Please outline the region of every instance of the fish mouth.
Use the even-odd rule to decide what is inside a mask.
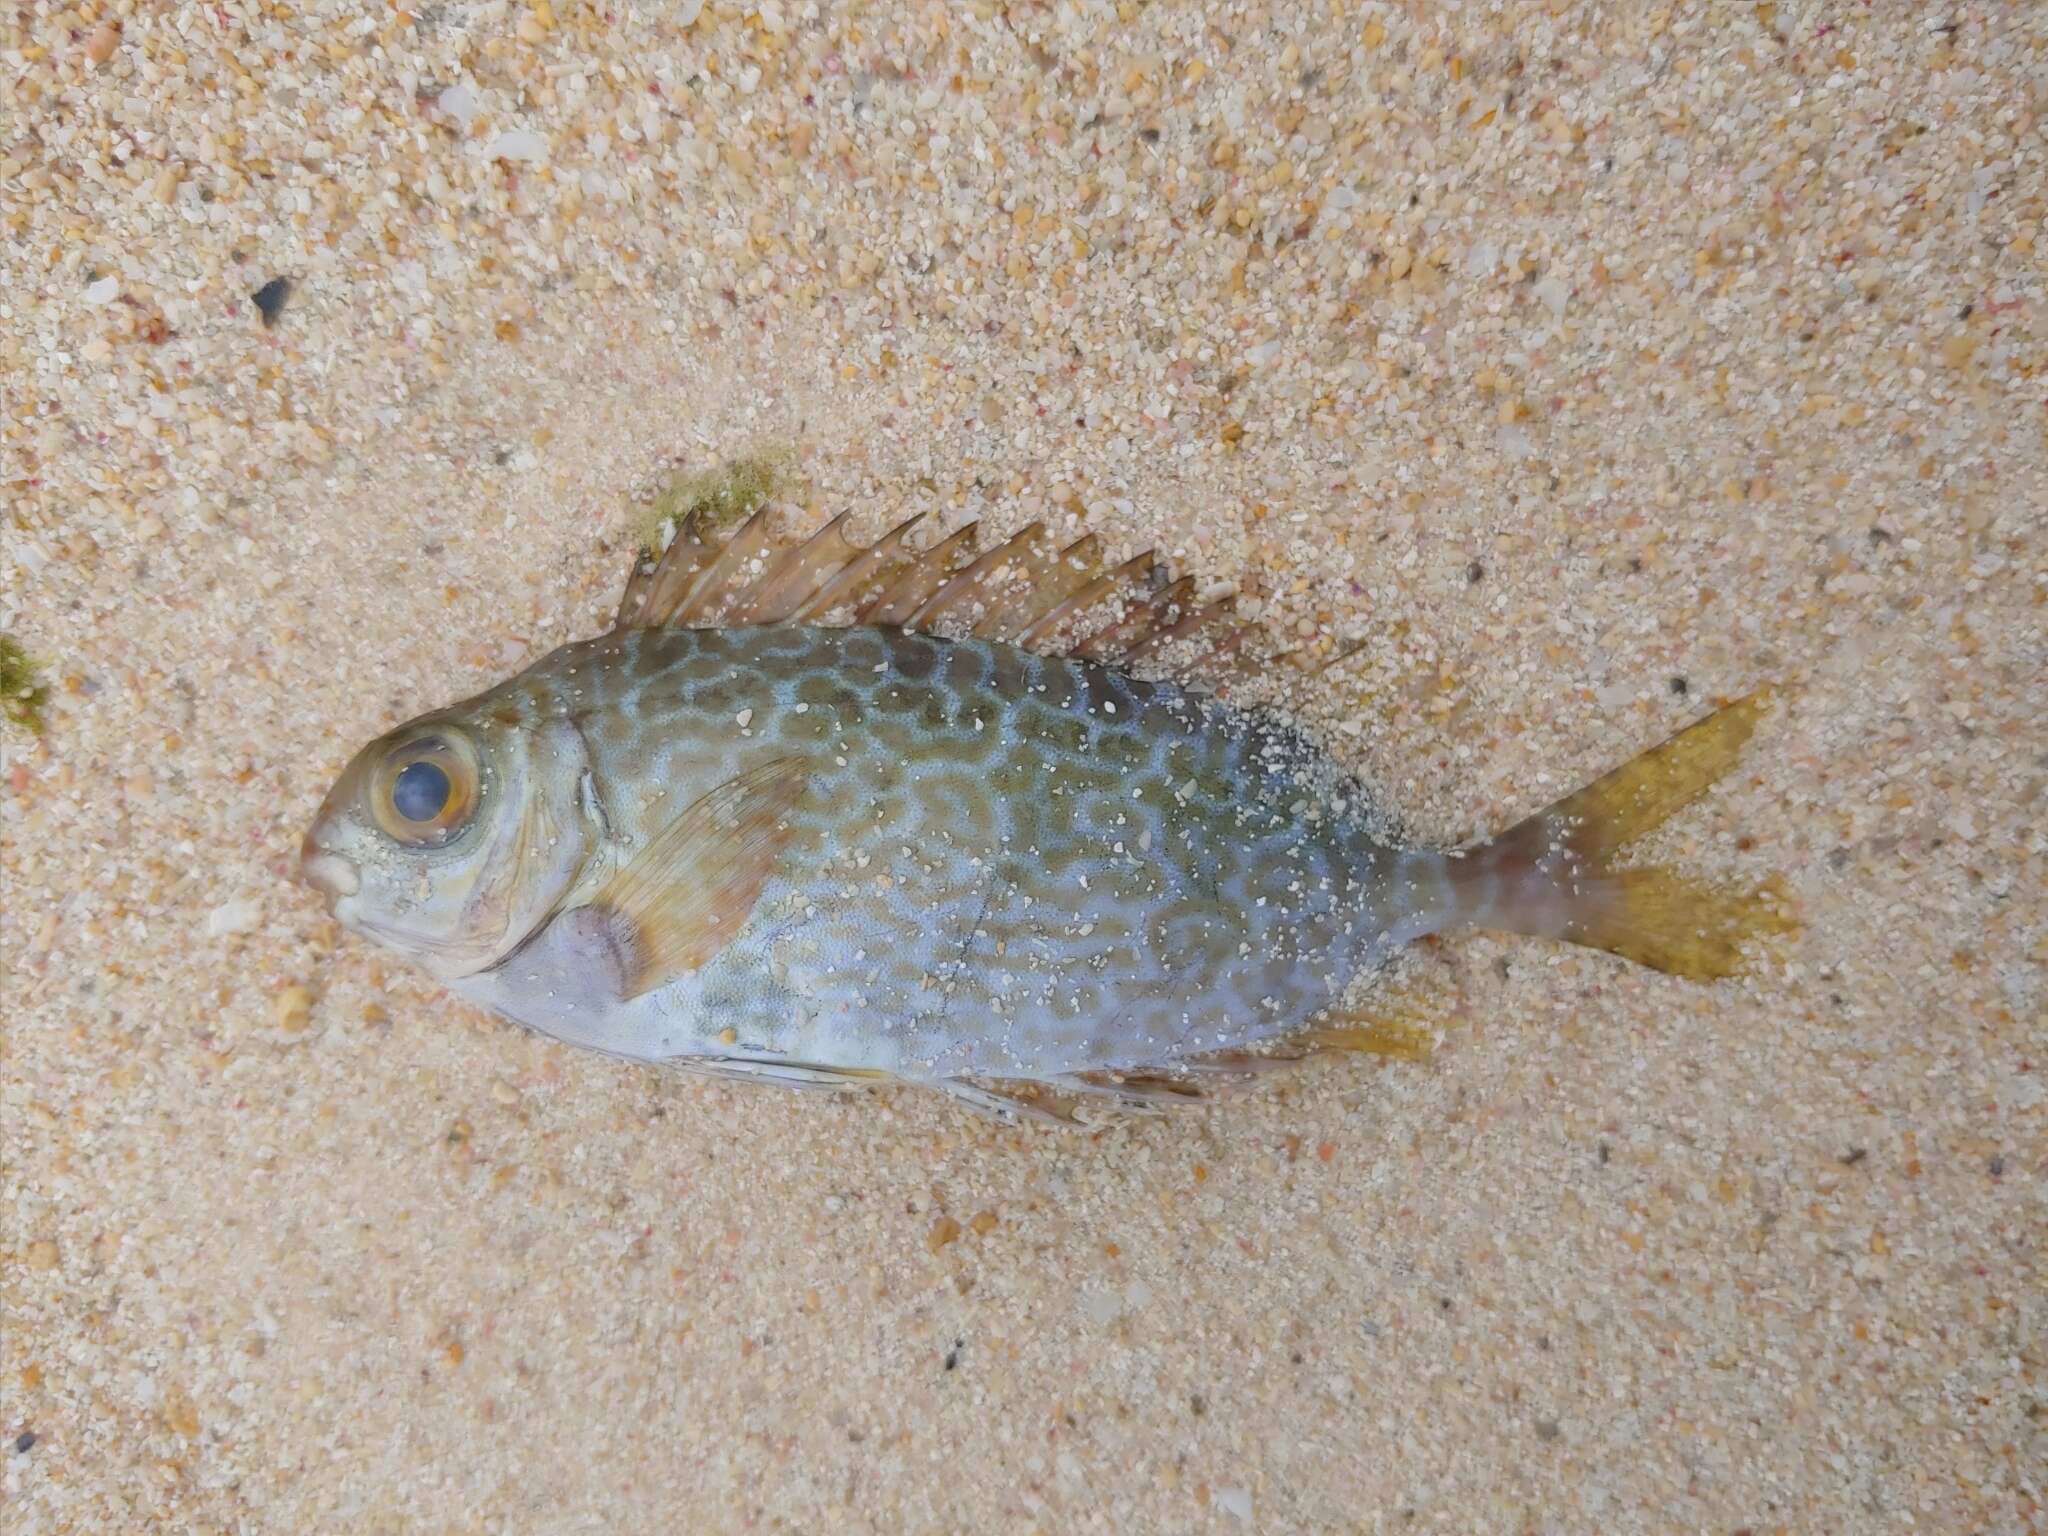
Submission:
[[[320,847],[309,838],[301,848],[300,875],[304,881],[324,894],[330,914],[341,899],[354,895],[360,888],[360,874],[355,864],[343,856]]]

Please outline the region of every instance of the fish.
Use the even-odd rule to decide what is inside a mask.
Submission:
[[[1468,927],[1563,941],[1699,982],[1735,974],[1749,945],[1795,927],[1776,876],[1742,889],[1624,860],[1625,850],[1706,793],[1736,762],[1774,696],[1760,687],[1497,835],[1446,848],[1409,838],[1382,796],[1279,710],[1236,702],[1237,684],[1261,671],[1230,597],[1208,598],[1149,553],[1111,564],[1094,535],[1060,548],[1038,523],[983,551],[971,524],[914,549],[914,517],[861,544],[838,516],[807,538],[782,538],[770,503],[729,534],[695,517],[633,563],[612,629],[559,648],[486,692],[417,717],[361,748],[333,784],[303,841],[300,869],[343,926],[415,963],[463,999],[554,1039],[628,1060],[799,1088],[921,1084],[996,1118],[1073,1125],[1205,1099],[1221,1086],[1334,1050],[1422,1055],[1429,1030],[1379,983],[1404,946]]]

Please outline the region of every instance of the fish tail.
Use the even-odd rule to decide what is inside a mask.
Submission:
[[[1742,946],[1750,941],[1798,927],[1784,909],[1784,887],[1774,878],[1749,891],[1715,885],[1661,867],[1614,867],[1614,856],[1701,796],[1733,767],[1772,696],[1766,688],[1728,705],[1555,804],[1467,853],[1455,875],[1461,916],[1474,925],[1534,936],[1554,938],[1615,954],[1668,974],[1704,979],[1728,976],[1740,969]]]

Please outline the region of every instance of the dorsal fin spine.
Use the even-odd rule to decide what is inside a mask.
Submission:
[[[805,540],[776,550],[770,533],[779,509],[764,503],[724,542],[712,542],[697,523],[683,523],[666,551],[630,571],[616,621],[616,628],[822,623],[844,613],[855,623],[938,631],[941,625],[961,625],[973,636],[1125,667],[1183,639],[1208,635],[1231,658],[1241,660],[1245,628],[1232,620],[1234,597],[1197,604],[1193,578],[1185,575],[1148,594],[1146,587],[1159,562],[1150,550],[1102,570],[1101,540],[1091,533],[1057,549],[1042,523],[1035,520],[990,550],[978,552],[973,521],[914,551],[907,538],[925,514],[904,518],[867,546],[845,535],[848,512],[837,514]],[[1113,611],[1092,631],[1063,645],[1059,636],[1107,605]]]

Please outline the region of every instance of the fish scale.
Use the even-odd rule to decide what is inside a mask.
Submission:
[[[1042,1088],[1136,1104],[1192,1094],[1184,1079],[1251,1070],[1320,1047],[1407,1051],[1414,1037],[1386,1013],[1339,1010],[1353,984],[1414,938],[1472,922],[1602,948],[1684,976],[1726,975],[1743,940],[1788,926],[1773,892],[1733,893],[1610,859],[1725,774],[1759,717],[1763,695],[1738,702],[1493,840],[1456,850],[1408,846],[1374,796],[1289,723],[1180,684],[1131,675],[1132,660],[1193,637],[1242,654],[1226,602],[1198,602],[1190,580],[1148,585],[1149,559],[1101,569],[1093,539],[1056,552],[1035,526],[981,555],[968,528],[912,552],[900,527],[867,547],[846,539],[841,520],[779,552],[759,516],[726,543],[686,527],[661,559],[635,569],[611,633],[561,648],[485,694],[416,719],[361,751],[331,792],[307,840],[303,866],[343,922],[418,961],[463,997],[557,1038],[626,1058],[799,1084],[925,1083],[1000,1114],[1042,1113]]]

